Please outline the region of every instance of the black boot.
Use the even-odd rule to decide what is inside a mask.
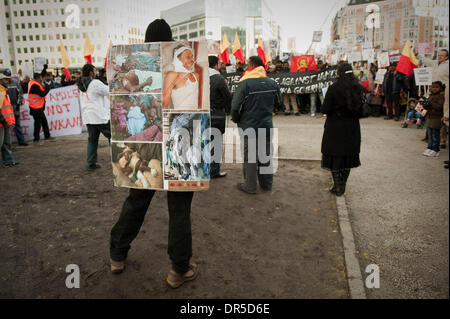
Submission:
[[[343,193],[341,189],[341,178],[340,171],[332,171],[333,182],[334,184],[332,188],[329,191],[337,196],[343,196],[337,194]]]
[[[348,178],[350,174],[350,169],[342,169],[344,170],[340,170],[341,184],[342,193],[344,194],[346,190],[346,186]]]

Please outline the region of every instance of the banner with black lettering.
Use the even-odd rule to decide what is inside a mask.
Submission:
[[[281,73],[269,74],[268,77],[272,78],[279,84],[282,94],[302,94],[321,93],[323,88],[328,88],[336,77],[337,71],[337,66],[335,66],[319,71],[311,71],[287,73]],[[231,91],[235,92],[241,76],[240,74],[233,73],[224,75],[226,81]]]

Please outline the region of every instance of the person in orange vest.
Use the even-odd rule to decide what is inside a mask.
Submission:
[[[44,135],[46,140],[52,139],[49,130],[47,119],[44,112],[45,110],[45,98],[51,88],[49,87],[45,87],[42,83],[42,75],[38,73],[34,73],[34,80],[30,80],[28,87],[28,100],[30,109],[30,113],[34,119],[34,142],[39,142],[40,138],[40,131],[42,126],[44,131]]]
[[[0,112],[0,147],[2,150],[2,162],[4,166],[9,167],[17,165],[12,156],[11,145],[11,135],[10,130],[11,126],[15,124],[14,110],[12,106],[7,93],[8,87],[11,77],[4,74],[5,73],[0,73],[0,103],[1,107]]]

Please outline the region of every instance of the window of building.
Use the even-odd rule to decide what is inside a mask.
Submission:
[[[183,34],[179,36],[179,39],[182,40],[187,40],[187,34]]]
[[[192,30],[197,28],[197,23],[193,23],[189,24],[189,30]]]

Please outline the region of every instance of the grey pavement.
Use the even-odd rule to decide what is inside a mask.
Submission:
[[[429,158],[422,155],[427,145],[422,139],[425,135],[425,130],[417,130],[414,125],[404,129],[400,127],[402,122],[386,121],[381,117],[361,120],[362,133],[361,168],[353,169],[349,179],[346,200],[357,249],[363,280],[368,275],[364,271],[369,264],[377,264],[380,269],[380,288],[366,289],[367,298],[449,298],[449,171],[443,168],[443,161],[449,158],[448,148],[441,151],[441,156],[437,158]],[[279,130],[279,158],[290,158],[302,160],[321,160],[321,143],[325,118],[319,117],[313,118],[306,115],[300,117],[277,115],[274,120],[274,124]]]

